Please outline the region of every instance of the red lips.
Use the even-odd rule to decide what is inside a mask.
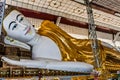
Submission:
[[[29,26],[28,29],[25,34],[25,35],[29,32],[31,28]]]

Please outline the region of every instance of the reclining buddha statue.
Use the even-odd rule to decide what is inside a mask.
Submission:
[[[91,72],[93,69],[94,63],[94,59],[92,50],[91,45],[91,40],[89,39],[77,39],[69,35],[64,31],[54,24],[53,22],[46,20],[41,23],[40,29],[36,33],[32,25],[20,12],[16,10],[12,10],[4,19],[3,21],[3,25],[4,29],[9,37],[10,37],[21,42],[28,44],[31,46],[32,46],[32,59],[30,60],[26,59],[22,60],[22,59],[18,61],[19,60],[14,60],[3,56],[2,59],[3,60],[9,64],[27,67],[34,68],[50,69],[55,70],[59,70],[77,72]],[[101,61],[100,63],[102,67],[102,68],[109,69],[113,69],[119,70],[120,68],[120,52],[117,51],[113,49],[109,46],[105,45],[106,44],[98,40],[99,52],[98,57]]]

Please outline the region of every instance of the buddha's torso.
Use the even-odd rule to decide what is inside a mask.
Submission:
[[[34,59],[45,58],[52,59],[61,60],[62,59],[61,56],[60,51],[58,47],[55,42],[50,39],[50,38],[43,36],[38,36],[39,38],[38,43],[37,41],[36,45],[33,45],[32,52],[32,58]]]

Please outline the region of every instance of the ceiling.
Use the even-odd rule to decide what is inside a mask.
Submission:
[[[118,12],[119,14],[120,12],[120,0],[92,0],[92,4],[98,7],[102,7],[101,11],[103,9],[104,10],[105,8],[108,13],[112,13],[113,14]],[[107,11],[107,9],[108,9],[108,10]]]
[[[27,15],[25,16],[32,17],[30,16],[37,18],[39,17],[37,16],[40,15],[39,18],[45,19],[56,20],[58,16],[62,17],[62,21],[61,22],[69,24],[71,24],[79,26],[87,26],[87,24],[86,24],[88,21],[86,7],[83,0],[6,0],[6,4],[7,4],[19,7],[25,8],[25,9],[21,11],[23,12]],[[120,0],[90,0],[91,4],[92,4],[93,12],[95,23],[96,24],[98,29],[102,29],[102,31],[113,33],[120,31],[120,19],[119,15],[120,11]],[[31,13],[29,12],[32,12],[28,10],[33,10],[33,12]],[[33,14],[34,12],[34,15],[31,14]],[[117,17],[116,15],[117,12]],[[36,13],[36,17],[35,15]]]

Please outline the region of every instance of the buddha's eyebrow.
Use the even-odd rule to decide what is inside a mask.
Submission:
[[[12,23],[16,23],[17,22],[13,21],[9,24],[9,30],[10,28]]]
[[[18,21],[18,17],[23,14],[18,14],[16,17],[17,22]]]

